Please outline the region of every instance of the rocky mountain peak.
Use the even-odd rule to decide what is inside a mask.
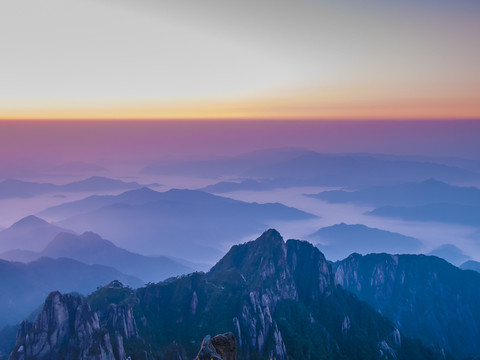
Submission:
[[[226,273],[237,273],[247,282],[254,287],[265,287],[274,284],[281,285],[281,283],[285,285],[293,281],[288,268],[286,245],[278,231],[271,229],[265,232],[255,240],[239,245],[235,245],[231,249],[211,270],[209,274],[212,278],[221,277]]]
[[[284,243],[283,238],[277,230],[273,229],[268,229],[258,238],[257,238],[256,242],[263,243],[268,243],[273,244]]]

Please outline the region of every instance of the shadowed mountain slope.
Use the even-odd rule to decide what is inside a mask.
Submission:
[[[410,336],[422,339],[426,345],[435,344],[461,359],[475,356],[480,353],[480,293],[480,274],[470,271],[464,271],[435,256],[373,254],[364,256],[353,254],[344,260],[334,264],[335,280],[337,284],[357,295],[381,313],[391,319],[402,332]]]

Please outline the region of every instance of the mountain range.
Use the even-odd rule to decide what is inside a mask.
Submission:
[[[236,176],[247,173],[253,168],[260,168],[269,164],[282,162],[283,161],[296,158],[303,155],[314,153],[310,150],[302,148],[277,148],[273,149],[267,149],[254,151],[236,156],[222,157],[218,157],[211,159],[186,161],[164,162],[150,165],[142,169],[141,172],[146,174],[165,175],[178,175],[197,176],[209,178],[232,175]]]
[[[200,190],[212,193],[226,193],[236,191],[267,191],[279,188],[284,188],[313,185],[309,180],[303,180],[284,178],[279,178],[277,179],[260,179],[262,180],[246,179],[238,182],[234,181],[223,181],[198,189]]]
[[[112,242],[102,239],[98,234],[87,232],[81,235],[77,235],[70,233],[60,233],[51,241],[47,245],[41,252],[21,251],[12,251],[0,254],[0,258],[12,261],[33,261],[42,257],[57,258],[67,258],[76,260],[89,265],[100,265],[112,267],[124,273],[135,277],[142,280],[143,283],[160,281],[170,277],[193,272],[193,268],[184,265],[179,262],[164,256],[152,257],[145,256],[127,251],[116,246]]]
[[[13,198],[28,198],[43,194],[80,192],[99,191],[126,190],[139,188],[143,186],[135,182],[126,182],[105,177],[94,176],[83,180],[60,185],[49,183],[28,182],[14,179],[8,179],[0,182],[0,199]]]
[[[317,194],[308,195],[308,196],[324,200],[330,203],[353,203],[378,207],[383,206],[417,206],[435,203],[443,203],[458,204],[476,206],[480,206],[480,189],[473,187],[467,187],[455,186],[433,179],[429,179],[425,181],[417,183],[405,183],[388,186],[381,186],[369,187],[354,191],[336,190],[328,191],[324,191]]]
[[[126,192],[116,196],[93,196],[79,201],[68,203],[45,210],[41,215],[47,217],[64,218],[56,224],[80,232],[93,231],[112,241],[118,246],[133,251],[146,254],[159,254],[177,256],[180,252],[182,257],[191,261],[215,262],[222,256],[226,242],[232,243],[275,223],[286,221],[312,219],[316,216],[276,203],[261,204],[244,202],[214,195],[200,191],[175,189],[164,192],[158,192],[145,188]]]
[[[85,298],[77,295],[63,295],[55,291],[47,297],[43,309],[34,322],[26,321],[21,323],[10,359],[114,359],[192,359],[197,353],[204,335],[231,332],[237,339],[239,358],[254,360],[265,359],[421,359],[441,359],[450,358],[448,354],[426,347],[419,341],[405,336],[392,322],[350,293],[336,286],[332,268],[318,249],[306,242],[295,240],[284,241],[278,232],[270,229],[256,240],[235,246],[207,273],[195,273],[133,290],[114,282]]]
[[[425,222],[430,221],[452,224],[458,224],[479,227],[480,225],[480,205],[475,206],[444,203],[434,203],[425,205],[409,207],[397,206],[386,206],[380,207],[366,213],[366,214],[379,217],[401,219],[407,221],[421,221]]]
[[[437,248],[427,254],[427,255],[431,255],[439,257],[447,261],[456,266],[459,266],[464,263],[471,258],[467,255],[458,247],[452,244],[443,244]]]
[[[324,154],[302,149],[270,149],[232,157],[207,160],[157,164],[144,168],[142,172],[151,174],[188,175],[209,177],[232,176],[256,179],[285,179],[296,180],[302,185],[333,186],[349,186],[354,187],[393,184],[415,181],[423,181],[433,177],[442,181],[461,182],[480,181],[480,173],[459,167],[446,165],[440,162],[428,161],[418,158],[372,154]]]
[[[198,190],[213,193],[226,193],[236,191],[247,190],[262,191],[269,190],[273,188],[272,184],[264,181],[259,181],[251,179],[246,179],[239,182],[229,181],[222,181],[215,184],[209,185]]]
[[[460,266],[461,269],[466,270],[472,270],[477,272],[480,273],[480,262],[475,261],[471,260],[468,260]]]
[[[90,293],[98,287],[111,281],[117,279],[133,287],[141,286],[143,282],[134,277],[123,274],[113,268],[99,265],[87,265],[72,259],[61,258],[57,259],[43,258],[27,264],[0,260],[0,327],[10,324],[15,324],[27,316],[40,305],[45,298],[51,291],[58,290],[64,292],[74,291],[85,294]]]
[[[435,256],[374,254],[364,256],[353,254],[347,258],[334,264],[335,276],[335,283],[355,294],[385,316],[392,320],[401,332],[409,336],[421,339],[426,345],[439,347],[459,359],[473,358],[480,353],[480,304],[478,300],[480,296],[480,274],[474,271],[462,270]]]
[[[332,226],[322,228],[310,235],[308,239],[316,244],[317,247],[325,254],[328,259],[333,260],[343,259],[354,252],[365,254],[376,252],[384,252],[397,254],[402,253],[418,253],[421,249],[422,244],[418,239],[400,234],[358,224],[348,225],[344,223],[340,223]]]
[[[57,235],[62,232],[70,232],[72,231],[52,224],[40,218],[32,215],[21,219],[8,228],[0,231],[0,252],[15,250],[39,251],[43,250],[48,243]]]

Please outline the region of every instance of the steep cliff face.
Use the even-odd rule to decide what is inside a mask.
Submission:
[[[25,321],[20,326],[15,347],[12,352],[9,359],[13,360],[34,359],[63,359],[106,360],[125,359],[126,357],[123,345],[124,340],[138,338],[138,331],[131,307],[120,306],[112,304],[102,312],[92,311],[90,306],[82,296],[65,295],[55,292],[49,295],[41,312],[33,324]]]
[[[196,356],[202,340],[201,334],[232,332],[237,340],[239,358],[250,360],[269,359],[283,360],[328,358],[333,359],[434,359],[439,357],[419,343],[403,337],[392,323],[353,295],[335,287],[333,271],[320,251],[307,242],[290,240],[285,243],[278,232],[270,229],[255,241],[233,247],[208,274],[196,273],[141,288],[135,291],[114,284],[101,289],[84,299],[56,294],[50,295],[43,312],[34,324],[23,323],[11,359],[114,359],[159,357],[168,360],[191,359]],[[52,316],[54,298],[59,298],[58,315]]]
[[[335,264],[335,280],[337,284],[359,296],[359,298],[366,301],[375,309],[392,320],[404,334],[422,339],[425,344],[439,347],[459,358],[471,357],[480,354],[480,274],[461,270],[439,258],[420,255],[398,255],[374,254],[363,256],[354,253],[346,259]]]

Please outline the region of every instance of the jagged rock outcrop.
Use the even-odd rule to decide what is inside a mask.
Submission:
[[[89,360],[121,360],[126,359],[123,343],[126,339],[139,338],[131,307],[127,307],[111,304],[105,310],[100,312],[92,311],[91,307],[83,297],[78,295],[63,295],[58,292],[53,292],[47,298],[43,309],[33,324],[26,321],[22,322],[18,331],[16,344],[9,358],[11,360],[42,359],[59,359],[72,360],[76,359]]]
[[[208,334],[204,339],[202,343],[201,348],[195,360],[236,360],[236,341],[234,335],[231,333],[224,333],[216,336],[212,338]]]
[[[24,323],[10,359],[69,359],[143,359],[160,358],[168,360],[190,360],[196,356],[202,340],[197,334],[231,332],[236,339],[239,358],[248,360],[273,359],[278,360],[327,358],[332,359],[438,359],[442,357],[417,342],[403,337],[393,324],[355,296],[335,286],[333,270],[321,252],[308,242],[293,240],[285,242],[277,231],[269,230],[256,240],[234,247],[207,273],[195,273],[133,290],[116,284],[100,289],[86,298],[75,298],[77,303],[63,302],[59,309],[59,318],[69,320],[42,320],[51,313],[51,300],[47,301],[44,310],[34,324]],[[203,348],[213,356],[226,357],[229,340],[222,345],[223,337],[206,339]],[[47,324],[44,331],[40,324]],[[69,321],[78,318],[83,321]]]
[[[464,271],[435,256],[374,254],[364,256],[353,254],[342,261],[335,263],[335,283],[354,293],[361,299],[367,302],[375,309],[392,320],[402,333],[422,340],[426,344],[431,345],[462,359],[480,354],[480,280],[480,274],[470,271]]]

